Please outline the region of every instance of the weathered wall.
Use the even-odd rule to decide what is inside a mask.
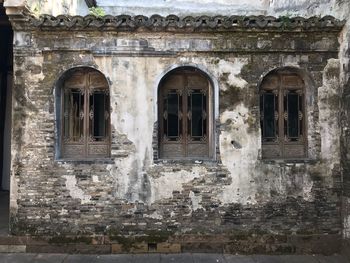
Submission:
[[[125,236],[142,235],[135,242],[156,242],[165,241],[182,246],[182,251],[208,249],[230,252],[300,252],[331,253],[339,249],[341,233],[348,239],[350,229],[349,218],[348,136],[349,116],[347,106],[348,90],[349,36],[347,23],[340,35],[336,32],[261,32],[201,33],[141,33],[86,31],[66,31],[58,32],[17,30],[15,37],[15,71],[13,127],[11,202],[11,229],[14,234],[52,235],[91,234],[105,235],[114,242],[124,245],[123,249],[132,249],[132,243],[125,242]],[[216,131],[219,153],[217,162],[199,163],[165,163],[154,160],[154,127],[157,121],[157,86],[162,76],[171,68],[183,65],[195,66],[207,72],[217,89],[216,106]],[[56,160],[55,106],[54,89],[58,79],[65,71],[76,66],[89,66],[99,69],[110,81],[112,122],[112,160],[77,162]],[[270,70],[285,66],[297,67],[307,86],[308,138],[308,159],[300,161],[261,161],[258,93],[257,84]],[[214,13],[227,14],[258,14],[318,16],[330,14],[342,19],[347,19],[349,1],[238,1],[207,2],[198,6],[198,1],[173,1],[162,3],[148,0],[148,9],[135,7],[143,3],[120,2],[120,6],[110,7],[110,1],[97,1],[108,13],[145,14],[210,14]],[[88,10],[67,8],[63,13],[82,14]],[[231,143],[234,139],[241,147],[234,148]],[[47,6],[42,9],[49,14],[52,7]],[[146,46],[138,45],[140,39]],[[185,8],[174,9],[174,5]]]
[[[343,251],[350,259],[350,163],[349,148],[350,144],[349,140],[350,136],[349,131],[350,124],[349,105],[350,79],[350,64],[349,66],[350,58],[350,21],[349,17],[350,7],[350,3],[345,1],[341,12],[347,20],[347,22],[340,36],[341,49],[339,54],[341,65],[341,72],[340,76],[341,82],[342,99],[341,124],[342,129],[341,138],[341,155],[343,182],[343,235],[345,239],[343,247]]]
[[[11,228],[13,234],[51,235],[90,234],[106,235],[122,244],[124,236],[153,233],[173,243],[181,243],[183,251],[204,249],[200,245],[205,243],[211,249],[233,252],[332,252],[337,250],[341,231],[340,206],[341,183],[339,155],[339,69],[337,33],[329,32],[300,33],[288,32],[195,33],[187,34],[160,33],[62,32],[58,33],[38,30],[26,33],[16,32],[15,37],[15,70],[12,155],[13,169],[11,196]],[[168,69],[181,65],[191,65],[207,71],[218,91],[216,118],[220,157],[217,161],[199,164],[189,162],[167,163],[153,160],[154,125],[157,120],[157,84]],[[112,159],[103,161],[71,161],[57,160],[55,153],[55,106],[54,89],[58,79],[67,69],[81,65],[95,67],[104,74],[110,82],[112,138]],[[263,161],[260,155],[261,148],[258,103],[258,83],[270,70],[285,66],[298,67],[307,87],[308,137],[308,159],[300,161]],[[304,245],[300,236],[312,234],[332,241],[333,246]],[[242,147],[232,148],[231,140],[237,141]],[[219,235],[222,240],[209,245]],[[140,52],[140,38],[143,44]]]

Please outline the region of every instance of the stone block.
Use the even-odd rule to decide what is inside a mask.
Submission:
[[[222,243],[198,242],[192,242],[190,243],[183,243],[181,244],[182,248],[182,252],[186,252],[203,253],[223,253],[223,245]]]
[[[148,253],[148,244],[143,242],[141,243],[136,243],[131,246],[130,251],[132,253]]]
[[[27,47],[31,45],[31,34],[27,32],[16,32],[14,35],[14,45],[18,47]]]
[[[0,245],[0,253],[8,253],[8,245]]]
[[[26,251],[26,245],[0,245],[0,253],[25,253]]]
[[[160,243],[157,243],[157,248],[156,252],[159,253],[180,253],[181,251],[181,245],[179,244],[173,243],[164,242]]]
[[[114,254],[118,254],[123,253],[125,252],[122,245],[120,244],[111,244],[111,253]]]
[[[17,236],[0,236],[0,245],[23,245],[27,243],[27,237]]]
[[[8,248],[8,252],[11,253],[25,253],[26,251],[26,245],[9,245]]]

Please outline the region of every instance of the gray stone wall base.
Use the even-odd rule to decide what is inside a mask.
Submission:
[[[341,253],[344,257],[348,259],[350,263],[350,240],[348,239],[343,239]]]
[[[76,238],[64,237],[59,237],[17,236],[12,236],[0,237],[0,253],[45,253],[94,254],[155,253],[215,253],[238,254],[273,254],[277,255],[288,254],[314,254],[331,255],[342,252],[344,256],[349,257],[350,245],[349,241],[342,246],[341,236],[336,234],[326,234],[324,235],[280,235],[276,236],[272,235],[258,235],[246,237],[240,236],[236,238],[224,236],[197,236],[194,240],[192,236],[178,236],[163,242],[156,243],[136,242],[131,238],[116,242],[110,236],[80,237]]]

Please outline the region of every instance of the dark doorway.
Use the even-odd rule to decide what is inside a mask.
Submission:
[[[12,46],[13,38],[13,32],[3,5],[3,0],[0,0],[0,235],[7,234],[8,230],[9,199],[10,181],[10,155],[11,121],[11,91],[13,71],[13,50]]]

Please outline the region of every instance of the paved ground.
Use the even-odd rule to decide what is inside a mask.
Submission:
[[[345,260],[342,256],[332,256],[328,257],[324,256],[300,255],[286,256],[265,256],[261,255],[245,256],[226,255],[216,254],[155,254],[123,255],[78,255],[56,254],[0,254],[0,262],[3,263],[81,263],[150,263],[349,263],[350,261]]]

